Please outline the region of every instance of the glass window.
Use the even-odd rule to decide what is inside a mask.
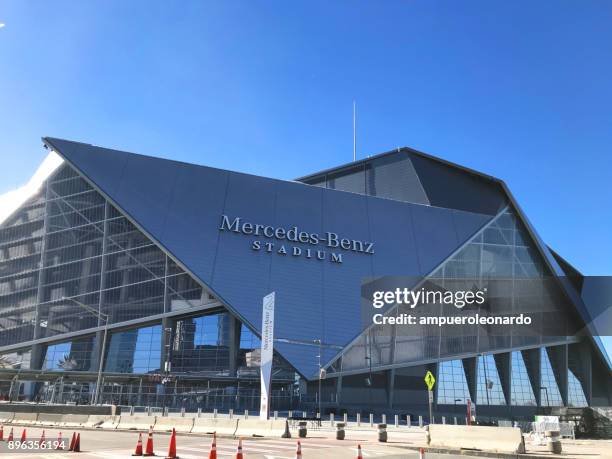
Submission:
[[[477,396],[477,403],[483,405],[505,405],[506,403],[500,379],[495,360],[493,355],[485,355],[483,356],[479,356],[478,361]]]
[[[545,348],[541,348],[541,406],[563,406],[563,403],[560,391],[557,384],[549,357],[548,358],[548,353]]]
[[[458,404],[465,405],[470,397],[468,386],[464,370],[462,360],[453,360],[451,361],[440,362],[438,372],[438,379],[437,383],[438,393],[438,404],[449,404],[453,405]]]
[[[104,369],[109,372],[126,373],[152,373],[160,371],[161,349],[161,324],[149,327],[134,329],[113,333],[110,338],[110,342],[106,357]]]
[[[230,320],[233,320],[228,313],[222,313],[185,319],[177,321],[172,351],[173,371],[182,372],[209,370],[229,370],[229,334]]]
[[[523,357],[521,351],[516,351],[512,352],[511,363],[512,372],[511,375],[511,405],[521,405],[536,406],[536,400]]]
[[[46,347],[45,357],[42,369],[58,371],[91,371],[92,359],[95,343],[95,336],[51,345]]]
[[[588,406],[587,400],[583,389],[582,385],[577,377],[572,371],[568,369],[568,402],[569,406],[578,407],[583,407]]]

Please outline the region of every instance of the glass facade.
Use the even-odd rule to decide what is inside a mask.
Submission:
[[[563,402],[553,369],[546,348],[540,349],[541,355],[541,406],[563,406]]]
[[[453,360],[449,361],[440,362],[438,370],[438,379],[437,383],[438,397],[438,404],[446,404],[453,405],[458,404],[463,405],[467,404],[467,400],[471,398],[469,392],[468,386],[462,360]]]
[[[478,356],[477,400],[480,405],[505,405],[506,403],[496,363],[493,355]]]
[[[110,323],[118,323],[161,313],[200,306],[213,301],[200,285],[142,233],[122,214],[67,165],[63,165],[44,183],[43,188],[0,227],[0,325],[4,331],[0,335],[0,345],[7,345],[92,328],[102,324],[96,314],[86,311],[84,305],[109,316]]]
[[[455,254],[442,263],[424,282],[429,290],[472,290],[475,285],[482,290],[487,289],[487,303],[478,309],[480,316],[505,312],[541,312],[553,315],[558,322],[566,323],[568,305],[557,286],[547,280],[548,272],[528,234],[511,209],[507,208],[483,228]],[[425,328],[422,335],[406,334],[404,325],[394,326],[373,326],[344,351],[342,358],[342,370],[366,370],[369,363],[367,354],[372,354],[372,365],[411,364],[473,353],[484,354],[520,346],[545,344],[567,339],[563,336],[549,336],[535,332],[530,336],[515,336],[493,326],[462,326],[458,335],[446,329],[443,335],[441,329]],[[402,303],[392,311],[401,314],[413,314],[414,310]],[[538,279],[538,288],[529,290],[533,285],[528,279]]]
[[[95,336],[90,337],[80,338],[72,341],[54,344],[47,346],[46,348],[44,361],[42,367],[44,370],[67,371],[94,371],[92,357],[95,346]]]
[[[114,373],[159,373],[161,365],[162,333],[161,325],[156,325],[152,326],[127,330],[114,333],[110,336],[110,341],[104,365],[104,371]]]
[[[536,400],[523,357],[521,351],[516,351],[511,353],[511,366],[512,370],[511,377],[511,404],[521,406],[536,406]]]
[[[568,369],[568,405],[575,407],[583,407],[588,406],[587,400],[583,389],[582,385],[577,377],[572,371],[571,369]]]
[[[230,320],[233,320],[228,313],[222,313],[177,320],[172,349],[172,364],[174,372],[222,371],[229,369],[230,329]]]

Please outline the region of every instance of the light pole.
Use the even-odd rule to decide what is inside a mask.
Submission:
[[[97,405],[99,400],[100,388],[104,360],[109,320],[109,315],[103,313],[73,298],[62,297],[61,300],[69,300],[80,306],[84,309],[98,317],[99,319],[104,320],[104,329],[101,352],[99,359],[98,371],[95,390],[92,396],[91,404]]]
[[[312,341],[319,346],[318,361],[318,367],[319,371],[318,376],[318,408],[319,416],[322,420],[322,410],[321,412],[322,404],[321,398],[322,382],[322,370],[321,366],[322,340],[320,339],[316,339]]]

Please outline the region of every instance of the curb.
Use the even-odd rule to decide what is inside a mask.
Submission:
[[[394,445],[400,448],[417,451],[423,448],[425,452],[444,454],[449,454],[491,458],[502,459],[536,459],[567,458],[572,458],[573,456],[564,454],[560,455],[552,454],[545,454],[547,455],[524,453],[526,454],[512,453],[507,453],[481,450],[467,449],[452,449],[446,448],[410,446]]]

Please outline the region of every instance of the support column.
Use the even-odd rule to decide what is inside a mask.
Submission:
[[[507,406],[511,406],[511,370],[512,372],[511,363],[511,353],[502,353],[500,354],[495,354],[494,359],[499,375],[503,393],[506,400]]]
[[[535,349],[523,350],[521,352],[526,368],[530,384],[532,388],[536,402],[537,407],[542,406],[541,401],[541,351],[540,347]]]
[[[240,346],[241,332],[241,322],[231,315],[229,318],[230,323],[229,324],[229,374],[233,377],[237,376],[238,360]]]
[[[463,366],[467,384],[470,396],[472,402],[477,403],[477,381],[478,357],[471,357],[469,358],[462,359]]]
[[[342,398],[342,389],[343,379],[342,375],[339,375],[336,379],[336,397],[337,405],[340,407],[341,402]]]
[[[388,408],[393,409],[394,399],[395,374],[395,369],[392,369],[387,371],[387,402]]]

